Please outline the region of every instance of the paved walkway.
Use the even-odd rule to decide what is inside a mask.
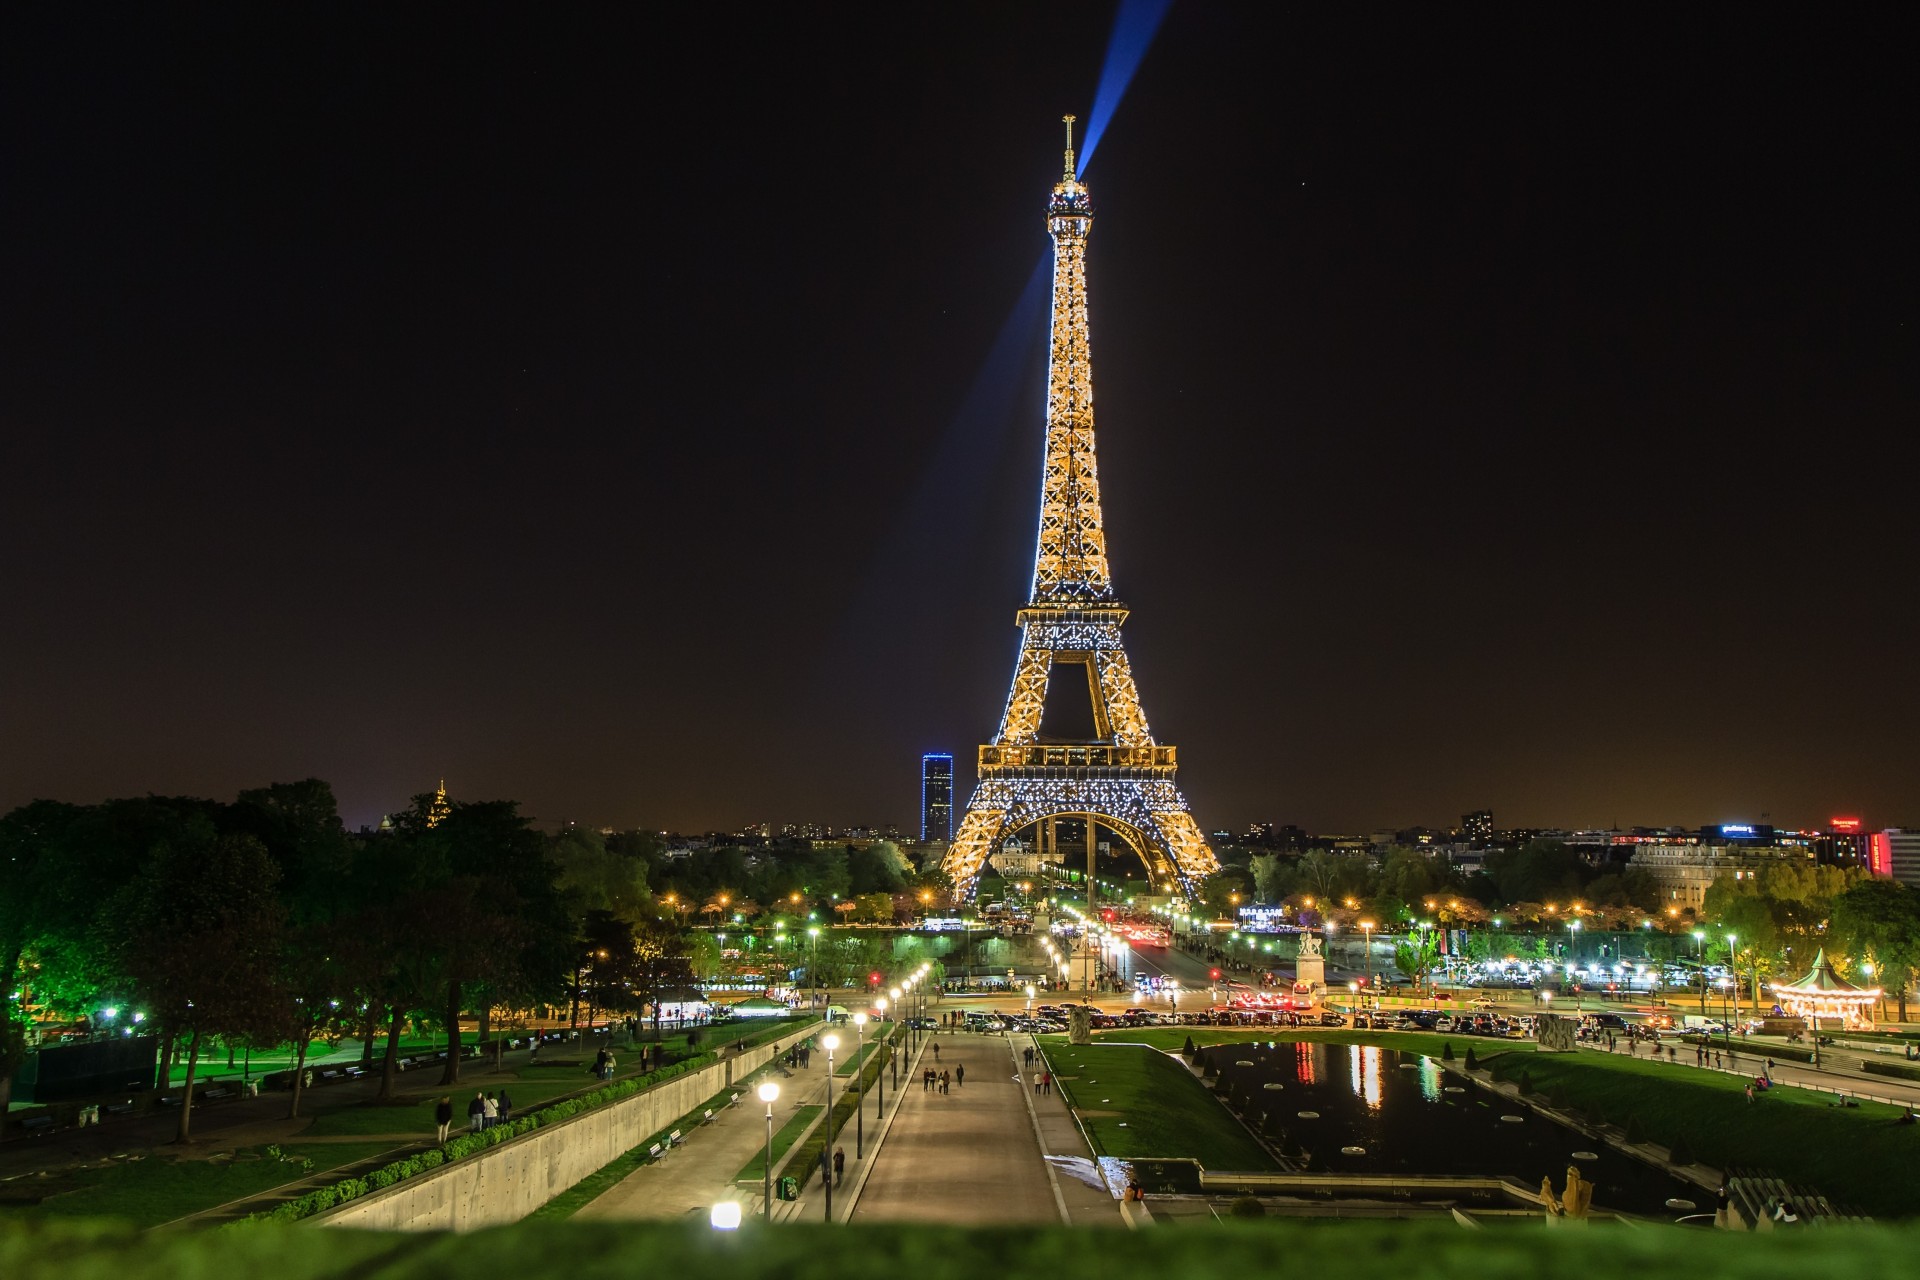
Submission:
[[[1031,1043],[1027,1038],[942,1031],[933,1040],[941,1049],[940,1070],[966,1067],[966,1080],[944,1095],[912,1082],[852,1209],[855,1222],[916,1221],[954,1224],[1057,1223],[1063,1222],[1122,1225],[1117,1203],[1108,1192],[1088,1187],[1050,1169],[1046,1155],[1088,1156],[1069,1113],[1058,1096],[1033,1098],[1030,1082],[1021,1078],[1019,1052]],[[930,1052],[920,1060],[921,1071],[934,1064]]]
[[[732,1198],[749,1202],[753,1212],[759,1210],[765,1184],[738,1184],[735,1176],[766,1148],[765,1106],[749,1092],[743,1092],[740,1102],[717,1113],[715,1120],[683,1135],[684,1142],[659,1161],[640,1167],[580,1209],[574,1216],[583,1219],[629,1220],[675,1218],[694,1213],[705,1214],[717,1200]],[[809,1067],[793,1069],[791,1075],[778,1078],[783,1092],[774,1105],[776,1131],[785,1124],[800,1106],[824,1103],[826,1055],[816,1048]],[[836,1078],[836,1097],[842,1083]]]

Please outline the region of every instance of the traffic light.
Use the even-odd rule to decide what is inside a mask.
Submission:
[[[881,975],[877,972],[870,974],[870,984],[877,986],[881,981]]]
[[[1210,969],[1210,978],[1217,981],[1221,976],[1221,972],[1218,968]]]

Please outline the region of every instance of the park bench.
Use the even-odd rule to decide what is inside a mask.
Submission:
[[[709,1124],[713,1122],[715,1118],[713,1110],[709,1108],[705,1110],[703,1115],[702,1124]]]
[[[182,1099],[179,1095],[160,1096],[156,1101],[156,1106],[163,1107],[180,1107],[182,1104]]]
[[[102,1110],[104,1114],[116,1116],[132,1114],[136,1109],[135,1105],[131,1101],[123,1103],[103,1105]]]
[[[233,1089],[223,1086],[206,1090],[201,1096],[202,1101],[214,1101],[239,1096]]]
[[[648,1156],[649,1160],[656,1161],[662,1159],[665,1153],[661,1143],[655,1142],[649,1147]]]
[[[334,1069],[328,1069],[321,1072],[317,1080],[322,1083],[333,1083],[346,1078],[340,1070]]]
[[[668,1147],[680,1145],[682,1141],[682,1135],[680,1130],[676,1129],[670,1133],[667,1142]]]
[[[367,1069],[358,1065],[353,1065],[345,1068],[345,1072],[348,1077],[354,1079],[358,1079],[368,1074]]]
[[[29,1117],[21,1122],[22,1129],[31,1134],[41,1134],[51,1131],[55,1126],[54,1117],[47,1115]]]

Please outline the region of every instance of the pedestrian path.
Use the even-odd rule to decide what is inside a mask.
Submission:
[[[757,1210],[763,1191],[762,1186],[744,1187],[734,1181],[737,1174],[764,1150],[766,1141],[765,1105],[745,1089],[736,1103],[717,1112],[714,1120],[683,1136],[686,1141],[657,1161],[641,1167],[581,1208],[574,1216],[583,1219],[631,1220],[676,1218],[695,1213],[706,1214],[719,1199],[749,1200]],[[783,1091],[773,1106],[776,1131],[802,1106],[824,1102],[826,1073],[824,1053],[814,1052],[810,1066],[791,1068],[791,1074],[777,1079]]]
[[[881,1149],[857,1194],[850,1218],[856,1223],[904,1221],[978,1225],[1011,1223],[1056,1224],[1060,1222],[1122,1224],[1113,1197],[1054,1172],[1046,1156],[1089,1154],[1058,1097],[1032,1097],[1031,1074],[1023,1072],[1019,1051],[1031,1043],[1027,1038],[943,1031],[932,1042],[941,1050],[937,1070],[966,1074],[944,1095],[912,1078]],[[931,1050],[920,1058],[917,1072],[936,1066]]]

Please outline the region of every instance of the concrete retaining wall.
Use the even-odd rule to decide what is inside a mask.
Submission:
[[[795,1042],[824,1028],[824,1022],[803,1025],[773,1043],[753,1048],[701,1070],[673,1078],[633,1096],[538,1129],[428,1173],[409,1178],[306,1220],[309,1224],[389,1230],[466,1230],[515,1222],[644,1141],[738,1079],[742,1080]]]

